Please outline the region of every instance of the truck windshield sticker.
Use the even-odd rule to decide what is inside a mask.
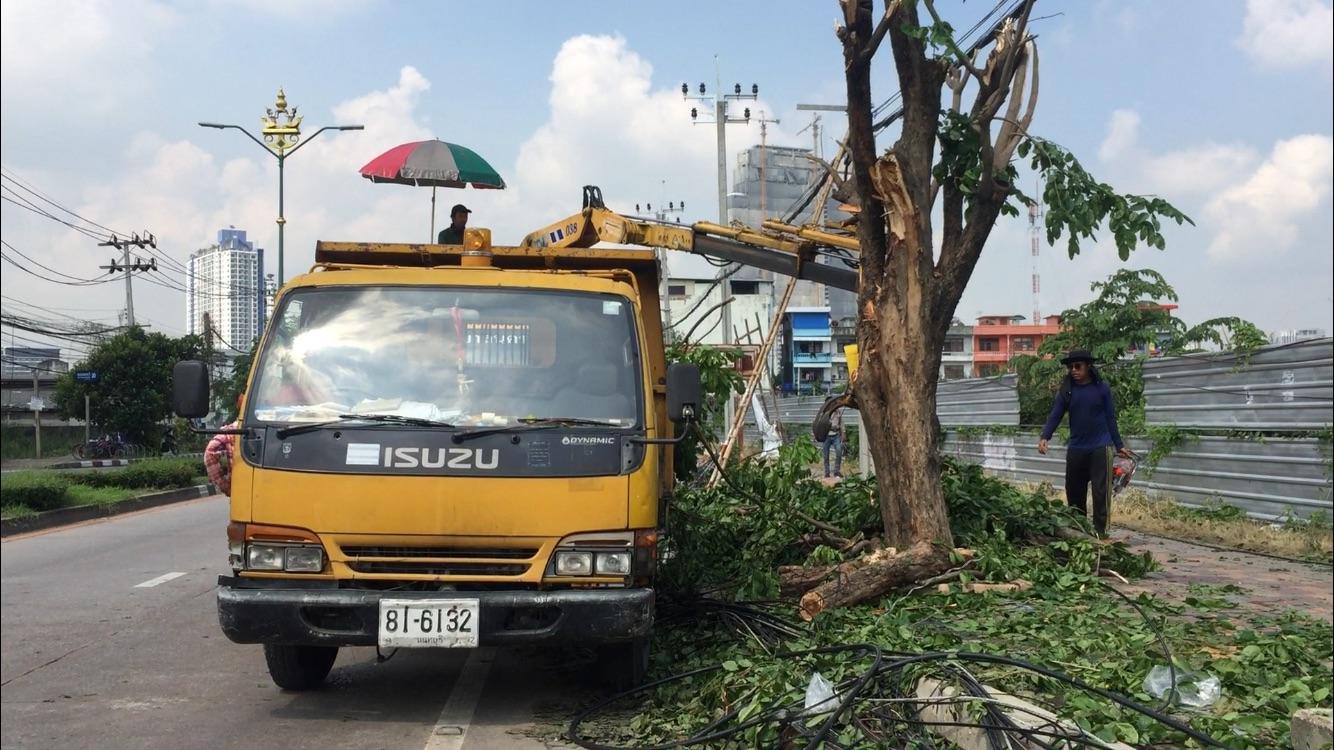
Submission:
[[[380,464],[380,443],[348,443],[346,451],[346,465],[366,465],[375,466]]]

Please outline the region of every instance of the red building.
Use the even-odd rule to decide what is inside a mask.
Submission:
[[[1042,323],[1032,324],[1023,323],[1024,315],[987,315],[979,317],[973,331],[974,376],[989,376],[1007,372],[1010,359],[1015,355],[1035,353],[1045,338],[1060,332],[1060,319],[1058,315],[1046,316]]]

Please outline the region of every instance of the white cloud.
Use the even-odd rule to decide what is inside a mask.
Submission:
[[[154,67],[148,64],[155,40],[173,32],[180,21],[179,12],[155,0],[69,0],[46,2],[42,0],[7,0],[0,4],[0,62],[3,66],[6,91],[6,108],[17,105],[24,111],[39,112],[78,110],[104,111],[147,87]]]
[[[1121,188],[1135,192],[1159,194],[1171,199],[1178,196],[1211,193],[1241,178],[1260,159],[1254,150],[1242,145],[1206,142],[1176,151],[1154,153],[1140,142],[1140,115],[1133,109],[1118,109],[1112,113],[1107,134],[1099,149],[1100,159],[1113,167],[1125,181]]]
[[[1113,112],[1111,121],[1108,128],[1108,133],[1099,149],[1099,156],[1104,161],[1112,161],[1127,155],[1137,146],[1140,117],[1136,111],[1127,109],[1119,109]]]
[[[548,119],[519,146],[512,166],[486,153],[511,186],[506,191],[440,190],[437,207],[437,230],[449,205],[460,200],[474,209],[473,225],[491,227],[497,244],[514,244],[528,232],[578,211],[581,185],[600,184],[612,208],[629,212],[637,202],[685,201],[690,209],[681,222],[715,218],[716,143],[713,125],[693,126],[676,82],[654,88],[651,66],[619,37],[580,36],[566,41],[552,63]],[[193,250],[214,243],[218,229],[231,226],[248,230],[249,238],[265,249],[268,269],[276,272],[277,161],[250,144],[225,149],[224,141],[244,139],[240,133],[205,130],[172,137],[144,131],[107,161],[118,168],[113,178],[95,182],[73,179],[70,174],[40,172],[33,164],[6,164],[85,216],[114,224],[121,231],[153,231],[161,251],[183,262]],[[418,69],[405,65],[390,85],[345,100],[326,113],[302,110],[310,122],[366,125],[364,132],[325,132],[287,161],[285,172],[285,267],[289,278],[311,266],[316,240],[420,242],[429,238],[430,189],[368,182],[357,171],[374,156],[399,144],[437,136],[421,111],[433,84]],[[6,208],[6,239],[21,248],[37,248],[74,274],[91,276],[108,258],[107,250],[75,232],[52,233],[50,222],[20,216]],[[135,279],[136,313],[174,332],[183,328],[183,295]],[[118,309],[123,303],[123,288],[117,283],[81,289],[89,305]],[[758,141],[759,124],[728,125],[730,167],[737,151]],[[808,144],[771,125],[769,144]],[[774,110],[762,100],[748,103],[753,112]],[[236,150],[239,158],[223,161],[214,154]],[[5,274],[6,294],[21,280]],[[181,276],[164,272],[164,278],[180,284]]]
[[[1248,0],[1242,34],[1236,43],[1246,52],[1265,67],[1280,69],[1291,69],[1313,64],[1324,64],[1327,73],[1334,58],[1334,7],[1320,0]]]
[[[551,73],[550,118],[519,149],[514,182],[522,192],[524,212],[540,225],[575,210],[581,184],[600,184],[611,207],[627,212],[637,202],[685,201],[691,209],[681,220],[716,219],[716,132],[712,124],[693,125],[688,112],[693,105],[701,110],[700,123],[711,119],[712,106],[682,99],[677,81],[655,89],[651,66],[631,49],[623,37],[582,35],[565,41],[555,59]],[[748,125],[727,125],[728,169],[734,168],[736,152],[759,141],[759,121],[754,118]],[[769,125],[769,145],[808,145],[807,137],[795,138],[779,127]],[[749,107],[753,115],[776,110],[762,99],[733,105],[732,115],[740,115],[740,107]]]
[[[1299,238],[1302,221],[1329,199],[1334,175],[1334,139],[1324,135],[1301,135],[1277,143],[1269,157],[1244,181],[1223,191],[1208,204],[1205,214],[1217,230],[1208,250],[1210,258],[1225,260],[1266,258],[1290,249]]]

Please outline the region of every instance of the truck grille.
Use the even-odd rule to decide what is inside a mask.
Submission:
[[[347,566],[354,572],[372,574],[391,574],[429,576],[494,576],[517,577],[526,574],[540,551],[539,547],[521,547],[413,546],[349,545],[341,547]]]
[[[347,566],[358,573],[440,575],[520,576],[528,570],[529,564],[515,564],[468,562],[424,561],[380,562],[350,561]]]
[[[348,558],[435,558],[442,559],[465,558],[490,558],[528,560],[538,553],[538,548],[488,548],[456,547],[397,547],[375,546],[345,546],[341,549]]]

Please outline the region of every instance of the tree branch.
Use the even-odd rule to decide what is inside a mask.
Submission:
[[[891,19],[900,0],[892,0],[887,2],[884,14],[875,29],[867,48],[860,53],[868,65],[889,30]]]
[[[1027,135],[1036,107],[1039,89],[1039,61],[1036,43],[1029,41],[1028,58],[1032,68],[1032,83],[1025,112],[1013,124],[1013,128],[1008,140],[997,139],[1001,150],[995,155],[999,161],[996,168],[1000,169],[1009,163],[1017,146]],[[1021,76],[1018,93],[1013,95],[1010,116],[1018,110],[1014,105],[1022,95],[1022,77],[1027,72],[1022,66],[1016,75]],[[1002,133],[1006,132],[1003,125]]]
[[[946,43],[951,52],[958,58],[958,64],[981,83],[985,83],[983,72],[978,70],[970,60],[968,55],[961,50],[951,35]],[[941,18],[935,8],[933,0],[924,0],[924,4],[935,25],[942,24]]]

